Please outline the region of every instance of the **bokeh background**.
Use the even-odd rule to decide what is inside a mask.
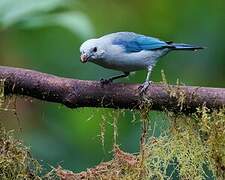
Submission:
[[[220,87],[225,87],[225,0],[219,0],[192,0],[186,1],[174,0],[170,1],[162,0],[145,0],[141,1],[133,0],[47,0],[0,0],[0,65],[28,68],[61,76],[79,79],[97,80],[118,74],[120,72],[104,69],[93,64],[82,64],[79,60],[79,45],[88,38],[99,36],[116,31],[131,31],[156,37],[163,39],[205,46],[205,50],[194,52],[182,52],[172,53],[162,58],[152,72],[152,81],[161,81],[161,69],[165,72],[168,82],[175,84],[178,79],[186,85]],[[34,157],[38,159],[45,169],[59,165],[74,171],[80,171],[110,159],[112,155],[113,133],[112,121],[116,118],[118,122],[118,137],[117,142],[123,150],[130,152],[137,152],[139,148],[140,125],[139,116],[129,111],[113,111],[109,109],[84,108],[72,110],[61,105],[38,101],[25,97],[10,99],[9,109],[14,107],[16,101],[16,113],[12,111],[0,111],[1,123],[9,129],[16,129],[16,134],[29,146]],[[143,82],[146,72],[142,71],[126,79],[120,80],[127,83],[138,82]],[[150,118],[160,127],[165,116],[158,112],[150,112]],[[104,140],[100,137],[104,134]]]

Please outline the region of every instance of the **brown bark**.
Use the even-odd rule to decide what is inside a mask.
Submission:
[[[143,104],[143,99],[148,99],[151,105],[151,109],[156,110],[162,110],[167,109],[171,111],[195,112],[197,107],[204,105],[211,109],[218,109],[225,106],[225,88],[194,87],[188,86],[178,86],[162,84],[152,84],[148,89],[144,98],[139,93],[138,88],[140,84],[133,84],[115,83],[102,86],[100,82],[96,81],[88,81],[65,78],[30,70],[19,68],[6,67],[0,66],[0,78],[4,80],[4,87],[5,95],[9,95],[13,94],[18,95],[23,95],[33,97],[42,100],[52,102],[60,103],[70,108],[85,107],[95,107],[114,108],[137,109]]]

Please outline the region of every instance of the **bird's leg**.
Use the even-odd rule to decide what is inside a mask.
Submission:
[[[103,84],[107,84],[113,82],[113,80],[121,78],[126,77],[129,75],[129,72],[124,72],[124,74],[119,75],[111,77],[112,78],[106,79],[102,79],[99,81]]]
[[[148,67],[148,70],[145,82],[139,87],[140,91],[141,94],[145,92],[151,83],[151,81],[149,81],[152,69],[152,67]]]

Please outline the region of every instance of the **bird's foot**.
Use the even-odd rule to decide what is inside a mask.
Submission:
[[[111,79],[100,79],[100,82],[102,86],[105,85],[112,83],[113,80]]]
[[[140,94],[144,94],[150,85],[151,85],[152,81],[145,81],[145,82],[137,88],[140,90]]]

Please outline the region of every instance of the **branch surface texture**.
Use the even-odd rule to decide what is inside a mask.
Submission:
[[[42,100],[52,102],[60,103],[70,108],[87,107],[119,108],[132,109],[139,109],[143,104],[144,101],[151,105],[151,110],[165,110],[165,109],[176,112],[179,111],[186,113],[195,112],[197,107],[200,107],[204,105],[210,109],[218,109],[225,106],[225,88],[194,87],[188,86],[179,86],[163,84],[152,84],[148,89],[144,97],[139,94],[138,88],[141,84],[134,84],[114,83],[102,86],[100,82],[96,81],[88,81],[65,78],[26,69],[0,66],[0,79],[4,81],[4,91],[5,95],[23,95],[33,97]]]

